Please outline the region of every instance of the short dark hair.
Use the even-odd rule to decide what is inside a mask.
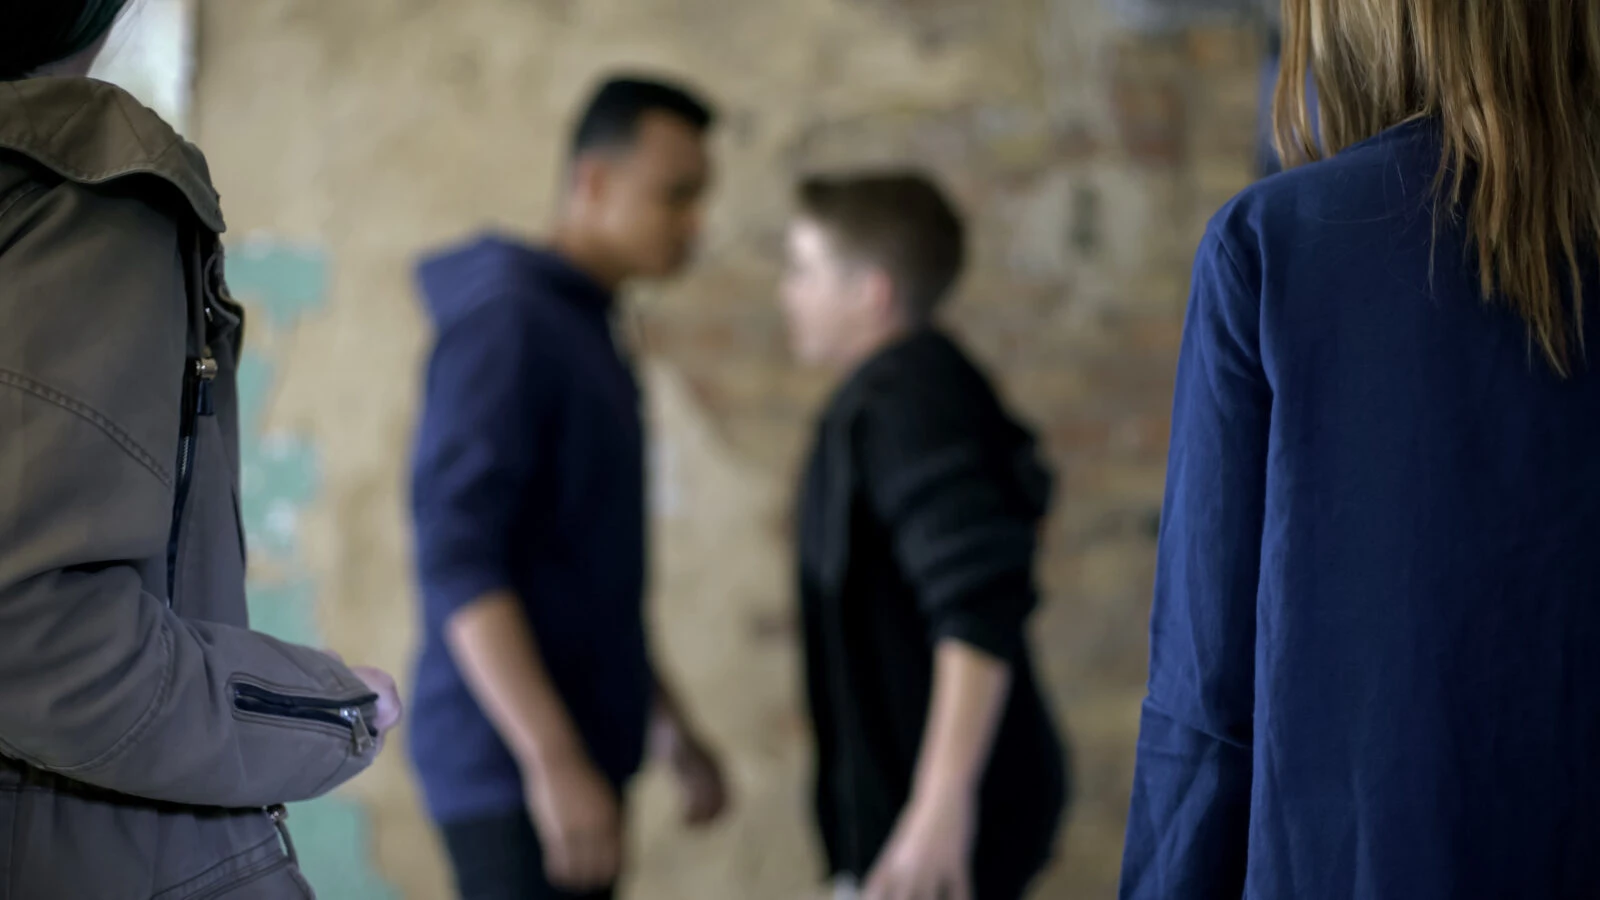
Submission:
[[[666,81],[640,77],[612,77],[601,84],[586,106],[575,130],[570,150],[573,157],[595,150],[626,148],[636,139],[639,124],[646,114],[655,111],[667,113],[684,121],[700,132],[708,131],[715,122],[716,114],[710,105],[686,88]]]
[[[802,215],[823,227],[835,241],[837,251],[886,270],[904,313],[917,323],[928,319],[947,298],[964,269],[966,250],[965,226],[961,217],[931,177],[914,169],[804,178],[798,187],[798,201]]]
[[[0,81],[25,77],[37,69],[75,55],[87,49],[111,29],[128,0],[0,0]]]

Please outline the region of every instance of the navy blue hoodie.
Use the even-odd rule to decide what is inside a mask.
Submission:
[[[440,822],[460,821],[520,808],[524,801],[518,766],[472,697],[444,643],[441,629],[453,613],[492,590],[510,590],[522,599],[552,678],[600,770],[620,787],[641,762],[653,687],[642,610],[645,570],[643,441],[636,381],[611,339],[611,293],[555,254],[489,236],[426,260],[419,267],[419,282],[437,329],[414,456],[412,504],[425,636],[416,672],[410,746],[430,812]]]

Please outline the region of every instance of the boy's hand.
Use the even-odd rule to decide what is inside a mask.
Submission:
[[[541,766],[523,767],[528,788],[527,805],[543,849],[546,874],[553,886],[581,894],[613,887],[619,877],[623,859],[623,824],[618,799],[612,787],[586,758],[576,756]]]
[[[930,801],[915,801],[908,807],[868,880],[863,896],[864,900],[972,900],[971,859],[974,825],[973,806],[968,802],[947,798],[936,798]]]
[[[380,739],[399,724],[403,716],[403,706],[396,683],[389,674],[378,668],[366,666],[355,666],[350,669],[360,679],[378,696],[375,718],[369,725],[377,732]]]
[[[691,827],[703,827],[714,823],[726,811],[728,804],[728,791],[721,765],[715,756],[696,737],[685,735],[680,745],[668,758],[678,780],[684,799],[684,820]]]
[[[684,800],[684,821],[691,827],[701,827],[711,824],[721,817],[729,804],[729,793],[720,761],[707,745],[686,727],[673,709],[662,707],[657,710],[652,726],[651,742],[653,756],[670,767],[679,784]]]

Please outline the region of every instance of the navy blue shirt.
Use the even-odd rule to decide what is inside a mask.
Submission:
[[[418,277],[437,330],[414,457],[412,503],[423,611],[423,641],[411,710],[410,745],[430,813],[444,823],[519,809],[525,801],[517,765],[468,690],[443,641],[442,628],[454,611],[492,591],[509,589],[522,599],[550,674],[596,764],[619,787],[637,770],[642,757],[653,688],[642,609],[645,572],[643,443],[637,383],[611,339],[611,295],[601,286],[554,254],[492,237],[424,261]]]
[[[1151,665],[1127,840],[1122,897],[1143,900],[1452,900],[1600,897],[1600,379],[1589,365],[1568,381],[1557,378],[1507,307],[1482,302],[1459,218],[1435,217],[1432,190],[1441,152],[1435,124],[1420,121],[1252,187],[1215,217],[1198,254],[1178,380],[1151,638]],[[1587,279],[1588,347],[1600,347],[1594,270]]]

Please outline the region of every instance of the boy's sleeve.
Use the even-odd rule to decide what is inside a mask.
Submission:
[[[956,640],[1010,663],[1024,647],[1026,621],[1037,602],[1032,576],[1037,525],[1031,512],[1013,495],[1016,487],[986,450],[979,435],[985,418],[973,398],[942,391],[917,379],[900,377],[879,391],[863,414],[858,438],[862,477],[875,513],[891,532],[896,559],[912,584],[929,625],[931,641]]]
[[[531,325],[519,297],[488,300],[441,329],[428,368],[421,424],[413,462],[412,501],[417,557],[424,604],[429,621],[441,622],[466,605],[491,592],[512,589],[513,533],[518,513],[542,457],[541,437],[548,412],[547,368],[540,365],[539,330]]]

